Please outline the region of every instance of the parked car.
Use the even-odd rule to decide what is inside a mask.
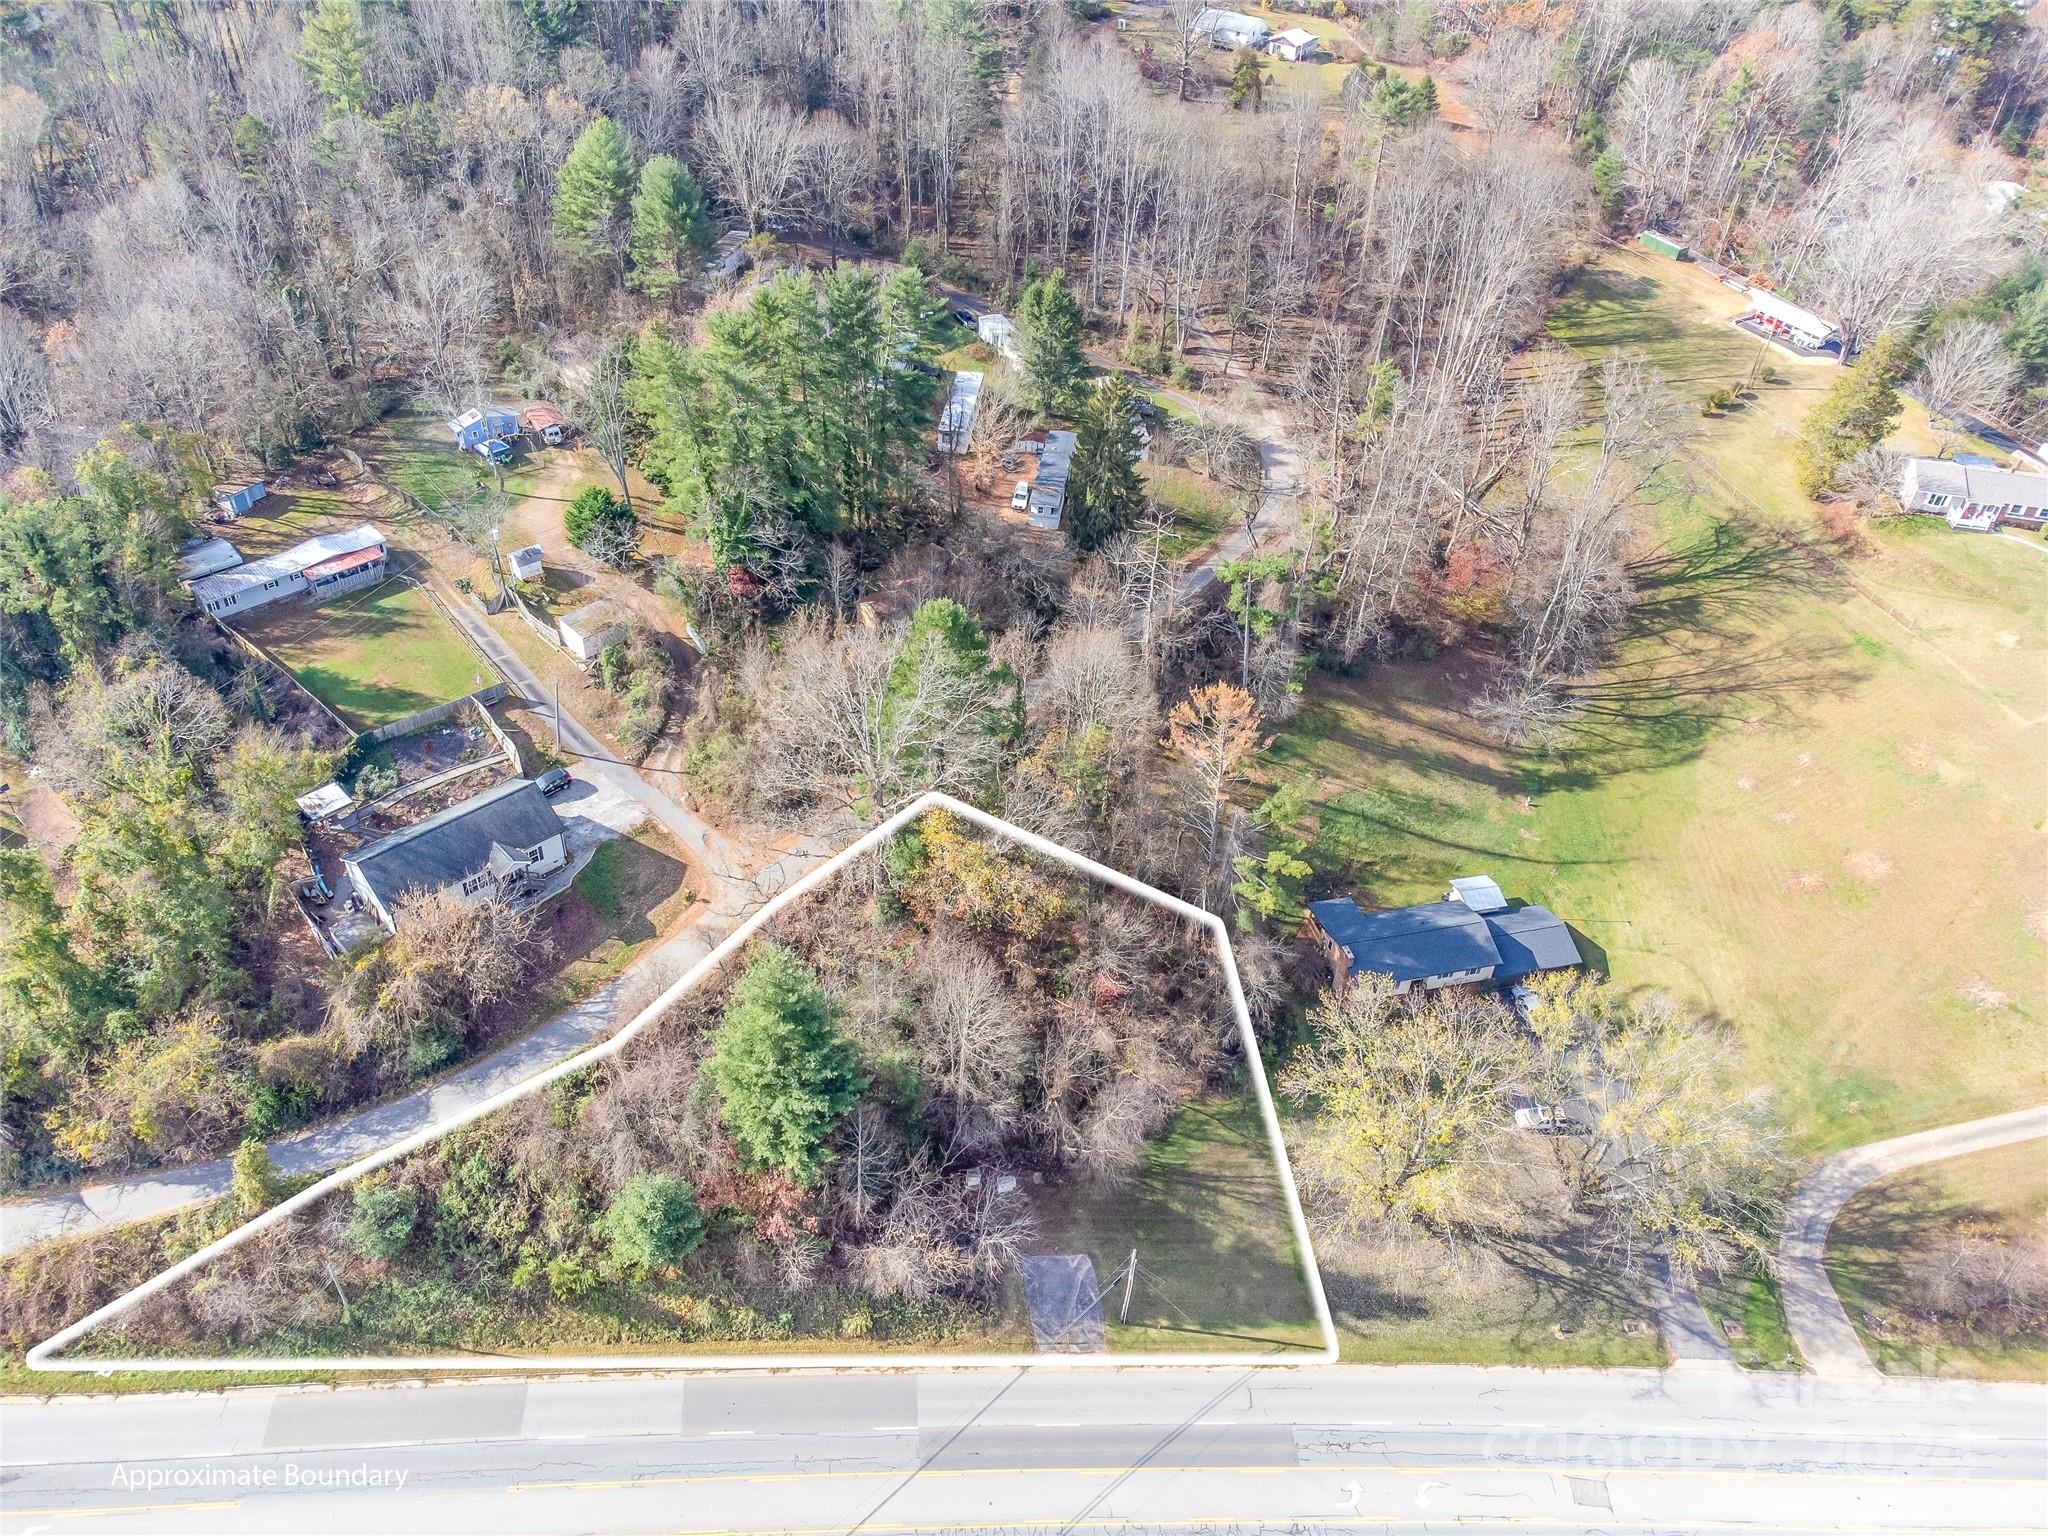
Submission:
[[[978,329],[978,318],[974,311],[962,308],[952,311],[952,318],[963,326],[971,330]]]
[[[565,789],[574,781],[566,769],[555,767],[544,771],[535,780],[536,785],[545,796],[551,797]]]
[[[1019,479],[1015,485],[1010,504],[1012,510],[1024,510],[1028,505],[1030,496],[1031,482]]]

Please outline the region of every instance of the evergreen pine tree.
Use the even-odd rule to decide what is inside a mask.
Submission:
[[[762,943],[753,952],[729,996],[705,1071],[719,1093],[721,1118],[748,1165],[779,1170],[806,1184],[815,1183],[827,1158],[826,1142],[865,1087],[858,1049],[837,1029],[838,1009],[813,974],[788,948]]]
[[[1136,467],[1140,445],[1132,420],[1134,392],[1120,373],[1107,377],[1082,415],[1066,504],[1068,536],[1079,551],[1091,552],[1137,522],[1145,505],[1144,487]]]
[[[1796,452],[1799,480],[1808,495],[1817,495],[1829,487],[1842,464],[1887,436],[1904,408],[1895,386],[1913,362],[1912,340],[1901,331],[1891,331],[1871,343],[1807,416]]]
[[[338,113],[360,113],[366,108],[369,96],[365,66],[367,43],[360,21],[357,0],[322,0],[302,26],[298,59],[311,76],[316,90],[329,110]]]
[[[1234,109],[1241,109],[1247,100],[1251,102],[1255,113],[1262,108],[1265,58],[1253,49],[1247,47],[1236,50],[1228,92],[1229,105]]]
[[[1029,277],[1020,297],[1017,319],[1022,336],[1025,405],[1039,418],[1060,414],[1078,402],[1087,369],[1080,342],[1083,319],[1082,308],[1066,284],[1063,268]]]
[[[1621,214],[1625,193],[1626,160],[1614,146],[1610,145],[1603,148],[1592,161],[1589,172],[1603,217],[1611,221]]]
[[[664,297],[683,282],[691,263],[713,248],[712,226],[705,212],[702,190],[675,156],[657,154],[642,166],[637,190],[632,200],[629,257],[632,269],[629,284],[638,291]]]
[[[621,219],[632,191],[633,161],[632,148],[624,133],[607,117],[599,116],[585,129],[565,159],[559,173],[554,212],[554,228],[560,243],[573,250],[592,253],[606,243],[607,231]]]

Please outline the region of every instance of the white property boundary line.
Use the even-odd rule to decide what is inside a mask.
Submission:
[[[28,1350],[24,1360],[30,1371],[169,1372],[210,1371],[510,1371],[884,1369],[933,1371],[953,1368],[1252,1367],[1328,1365],[1339,1357],[1335,1329],[1271,1096],[1225,922],[1218,916],[935,790],[923,795],[769,900],[614,1036],[484,1101],[338,1170]],[[1241,1353],[1142,1351],[1123,1354],[690,1355],[520,1356],[490,1354],[344,1357],[80,1357],[52,1360],[52,1354],[343,1186],[556,1081],[615,1054],[720,966],[776,915],[914,820],[931,810],[947,810],[997,836],[1164,908],[1209,931],[1217,944],[1247,1067],[1274,1157],[1300,1262],[1323,1341],[1321,1351],[1255,1357]]]

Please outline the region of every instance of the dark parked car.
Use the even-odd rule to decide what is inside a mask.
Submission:
[[[974,311],[964,308],[953,310],[953,318],[961,325],[971,330],[978,329],[977,317]]]
[[[544,796],[551,796],[567,788],[572,782],[571,776],[566,769],[557,767],[546,770],[534,781]]]

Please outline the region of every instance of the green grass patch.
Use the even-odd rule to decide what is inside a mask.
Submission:
[[[1742,1337],[1728,1337],[1729,1346],[1739,1364],[1748,1369],[1771,1371],[1798,1371],[1802,1365],[1785,1320],[1779,1286],[1771,1275],[1743,1270],[1700,1284],[1701,1299],[1717,1328],[1729,1319],[1742,1325]]]
[[[1579,933],[1582,952],[1625,984],[1662,988],[1738,1033],[1754,1080],[1769,1086],[1800,1150],[1821,1151],[2048,1097],[2048,1010],[2040,933],[2048,885],[2037,777],[2015,767],[2042,761],[2048,702],[2048,560],[2007,540],[1958,537],[1939,524],[1886,525],[1857,556],[1809,548],[1815,516],[1791,476],[1790,451],[1801,414],[1837,373],[1778,357],[1783,385],[1759,384],[1760,406],[1707,423],[1694,447],[1696,494],[1669,484],[1636,571],[1637,617],[1612,667],[1589,687],[1586,724],[1553,751],[1507,751],[1471,717],[1490,665],[1469,652],[1378,668],[1368,680],[1319,675],[1270,753],[1268,778],[1311,777],[1316,895],[1355,892],[1368,907],[1435,899],[1451,876],[1491,872],[1511,896],[1550,905]],[[1726,322],[1740,300],[1701,274],[1644,254],[1604,252],[1552,318],[1552,333],[1584,349],[1641,345],[1683,390],[1734,382],[1756,343]]]
[[[616,919],[620,907],[623,858],[616,842],[606,842],[595,849],[589,863],[575,880],[573,888],[601,916],[607,919]]]
[[[1174,517],[1174,528],[1165,541],[1165,551],[1174,558],[1184,558],[1207,547],[1225,534],[1238,516],[1230,494],[1211,480],[1185,467],[1145,462],[1140,465],[1151,498]]]
[[[290,669],[297,680],[359,731],[370,730],[431,706],[459,698],[494,680],[480,659],[446,621],[423,591],[411,584],[390,581],[372,590],[317,605],[301,600],[261,608],[234,621]]]
[[[2041,1244],[2048,1217],[2048,1158],[2037,1140],[1930,1164],[1876,1182],[1845,1206],[1831,1231],[1826,1256],[1828,1271],[1847,1312],[1880,1370],[1895,1374],[2037,1380],[2048,1378],[2048,1328],[2003,1335],[1932,1319],[1913,1274],[1914,1262],[1930,1260],[1944,1241],[1966,1226],[1998,1237],[2009,1244]]]
[[[1069,1184],[1050,1191],[1039,1201],[1040,1229],[1036,1252],[1089,1254],[1100,1285],[1124,1267],[1134,1246],[1141,1266],[1128,1325],[1117,1322],[1123,1288],[1102,1301],[1112,1351],[1287,1351],[1319,1348],[1321,1342],[1285,1211],[1284,1196],[1260,1115],[1247,1099],[1190,1104],[1149,1148],[1140,1169],[1126,1184]]]

